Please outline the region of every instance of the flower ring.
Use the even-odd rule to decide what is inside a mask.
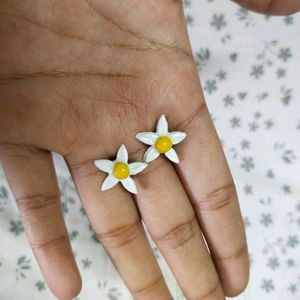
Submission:
[[[123,143],[118,150],[116,159],[113,161],[105,159],[97,160],[94,161],[95,166],[102,171],[108,173],[108,175],[104,181],[101,188],[102,191],[105,191],[115,186],[120,181],[125,189],[132,193],[137,194],[137,190],[134,180],[129,176],[135,175],[143,171],[147,167],[147,163],[140,162],[136,162],[128,164],[128,151]]]
[[[146,152],[144,156],[144,161],[148,163],[148,162],[152,161],[157,158],[160,154],[164,154],[168,159],[175,163],[179,163],[179,159],[177,153],[172,147],[172,146],[177,144],[184,140],[186,136],[186,133],[178,131],[170,132],[168,130],[168,123],[166,119],[165,115],[161,115],[157,123],[156,132],[142,132],[137,134],[136,138],[143,143],[151,146]]]

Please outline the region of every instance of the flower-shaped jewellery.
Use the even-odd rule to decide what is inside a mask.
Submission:
[[[151,146],[146,152],[144,156],[144,161],[147,162],[153,161],[155,159],[161,154],[165,154],[167,158],[175,163],[179,163],[179,159],[177,153],[172,147],[172,146],[177,144],[181,142],[186,137],[186,133],[178,131],[170,132],[168,130],[168,123],[166,119],[165,115],[161,115],[158,121],[156,128],[156,133],[152,132],[142,132],[137,134],[136,137],[139,141]]]
[[[140,162],[128,163],[128,152],[125,146],[122,144],[118,151],[116,160],[113,161],[105,159],[97,160],[94,161],[95,166],[102,171],[108,173],[108,175],[104,181],[100,190],[104,191],[109,189],[113,187],[119,182],[121,182],[124,188],[130,192],[136,194],[137,190],[136,186],[133,180],[130,176],[135,175],[143,171],[147,167],[147,163]]]

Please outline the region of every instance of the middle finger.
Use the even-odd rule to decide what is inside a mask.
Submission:
[[[70,169],[86,213],[97,236],[104,246],[125,283],[136,299],[161,299],[165,300],[172,299],[148,241],[145,235],[139,215],[131,195],[126,191],[119,184],[112,189],[104,192],[100,190],[100,182],[104,180],[105,175],[100,171],[96,169],[93,163],[94,158],[82,163],[80,163],[69,160]]]

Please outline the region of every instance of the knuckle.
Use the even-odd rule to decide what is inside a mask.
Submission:
[[[9,163],[10,160],[17,160],[21,163],[25,163],[27,164],[32,161],[37,157],[35,156],[39,156],[43,157],[44,155],[48,156],[48,151],[44,149],[38,148],[37,147],[25,144],[17,143],[5,142],[1,142],[0,145],[0,156],[1,160],[5,161],[6,159]]]
[[[248,250],[247,243],[244,243],[244,244],[235,250],[230,254],[225,256],[216,257],[217,260],[223,260],[230,261],[235,260],[246,254],[247,254]]]
[[[158,290],[160,286],[164,284],[164,280],[161,275],[159,277],[155,279],[146,285],[141,288],[140,288],[133,290],[132,291],[133,294],[140,296],[142,296],[154,293],[154,292],[157,288]]]
[[[95,176],[99,174],[101,172],[96,168],[94,167],[93,163],[96,158],[92,158],[89,156],[88,158],[82,159],[76,159],[69,155],[66,158],[71,170],[71,173],[75,174],[82,179],[86,178],[90,178]]]
[[[196,206],[197,206],[200,212],[211,211],[217,211],[229,206],[236,198],[236,190],[235,186],[233,182],[231,182],[231,183],[227,185],[217,189],[211,193],[207,195],[205,199],[200,201],[196,202]]]
[[[202,292],[199,296],[194,299],[197,300],[204,300],[219,299],[218,297],[220,286],[220,284],[218,280],[216,283],[212,284],[212,286],[208,288],[207,289],[206,291]]]
[[[157,243],[163,243],[168,245],[171,249],[175,249],[185,244],[194,237],[197,231],[196,229],[198,224],[196,219],[193,215],[193,218],[176,226],[170,230],[168,232],[157,238],[154,238]]]
[[[50,248],[56,247],[60,247],[63,244],[67,242],[68,242],[68,237],[65,233],[64,235],[58,236],[59,237],[52,238],[46,241],[38,242],[31,244],[33,251],[44,251]]]
[[[126,245],[131,243],[137,236],[139,232],[140,224],[139,220],[137,222],[120,226],[105,232],[96,233],[97,238],[106,246],[110,248],[116,248],[123,247]]]
[[[189,115],[178,127],[184,128],[183,129],[184,131],[188,131],[195,127],[198,129],[198,126],[192,126],[197,123],[197,120],[200,120],[201,116],[208,113],[208,108],[206,103],[203,99],[198,105]]]
[[[20,197],[16,197],[16,202],[21,214],[26,213],[29,211],[36,210],[41,210],[46,208],[57,203],[57,201],[56,200],[60,197],[56,194],[50,195],[51,194],[37,193],[39,194],[34,194],[22,196]]]

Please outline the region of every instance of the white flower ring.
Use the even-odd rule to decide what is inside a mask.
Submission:
[[[118,150],[116,159],[113,161],[105,159],[97,160],[94,161],[94,165],[99,169],[104,172],[108,173],[108,175],[104,181],[101,188],[102,191],[105,191],[115,186],[120,181],[125,189],[132,193],[137,194],[137,189],[135,183],[131,177],[133,175],[135,175],[141,172],[147,167],[147,163],[140,162],[128,163],[128,151],[123,143]]]
[[[160,154],[164,154],[168,159],[175,163],[179,163],[179,159],[177,153],[172,147],[177,144],[184,140],[186,136],[186,133],[179,131],[168,132],[168,123],[166,119],[165,115],[161,115],[157,123],[156,132],[142,132],[137,134],[136,138],[143,143],[152,146],[149,147],[144,156],[144,161],[148,163],[152,161],[157,158]]]

